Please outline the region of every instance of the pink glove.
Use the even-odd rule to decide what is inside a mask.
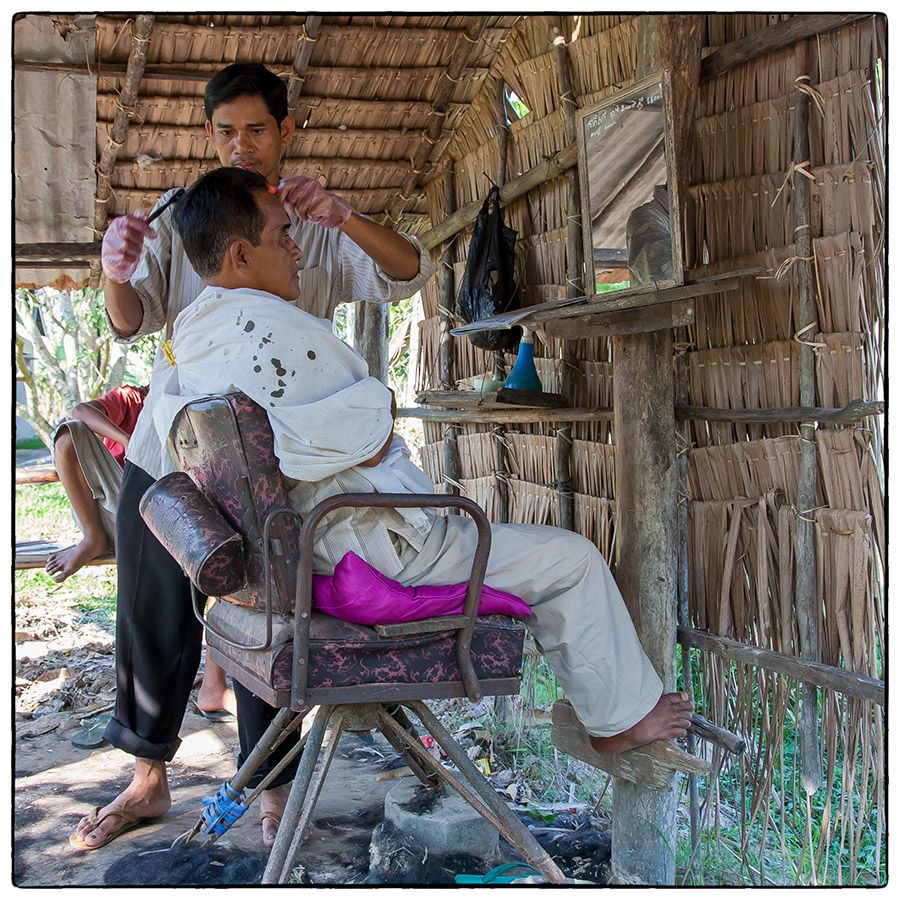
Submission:
[[[139,212],[122,216],[113,220],[103,237],[101,253],[101,262],[103,271],[107,278],[114,282],[122,284],[128,282],[136,270],[143,251],[143,244],[145,237],[156,237],[156,232],[145,220],[146,214]]]
[[[325,191],[317,181],[304,176],[291,176],[280,180],[278,187],[278,194],[283,203],[301,218],[328,228],[342,227],[349,219],[353,209],[340,198]]]

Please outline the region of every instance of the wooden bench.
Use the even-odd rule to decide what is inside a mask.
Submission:
[[[42,484],[58,482],[59,480],[58,474],[53,464],[47,464],[35,465],[22,468],[16,466],[16,485],[29,484]]]
[[[25,541],[16,543],[15,566],[16,570],[22,569],[45,568],[50,555],[69,546],[46,541]],[[93,559],[84,565],[90,566],[115,565],[115,555],[108,555]]]

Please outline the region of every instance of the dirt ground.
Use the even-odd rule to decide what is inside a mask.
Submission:
[[[87,722],[110,713],[114,696],[114,645],[110,625],[88,620],[70,605],[49,594],[17,604],[15,642],[16,657],[14,769],[13,883],[19,887],[210,883],[258,883],[266,859],[255,805],[215,846],[216,852],[199,856],[186,870],[170,852],[140,854],[169,848],[176,837],[190,829],[199,817],[203,800],[234,774],[238,743],[236,722],[209,722],[190,704],[181,730],[182,744],[170,768],[173,805],[166,817],[137,829],[94,852],[77,852],[66,840],[82,815],[111,799],[130,778],[133,758],[107,744],[91,751],[73,746],[70,738]],[[303,850],[303,862],[317,883],[346,883],[366,875],[371,832],[383,817],[383,798],[395,782],[385,767],[397,757],[384,739],[347,734],[343,735],[315,811],[316,830]],[[243,860],[243,868],[235,872],[221,861]]]
[[[17,741],[15,763],[14,883],[19,887],[187,883],[165,879],[176,861],[170,851],[141,857],[143,851],[164,849],[197,821],[203,797],[214,792],[222,781],[234,774],[237,733],[235,723],[211,723],[189,710],[182,732],[183,743],[169,770],[174,804],[166,817],[127,834],[102,849],[85,854],[70,847],[67,838],[81,816],[114,795],[130,776],[132,758],[108,746],[97,750],[80,750],[70,743],[71,732],[56,730]],[[395,781],[378,781],[384,759],[393,753],[383,741],[369,747],[354,734],[343,736],[315,811],[315,831],[303,849],[302,861],[314,883],[349,883],[367,872],[371,831],[383,819],[383,798]],[[254,807],[217,844],[250,861],[261,875],[266,856]],[[202,864],[188,875],[215,883],[215,872],[204,874]]]

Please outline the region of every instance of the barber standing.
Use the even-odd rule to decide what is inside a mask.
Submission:
[[[134,779],[110,802],[81,819],[69,842],[78,849],[95,850],[144,820],[162,816],[171,806],[166,767],[180,744],[178,734],[200,660],[202,628],[192,613],[189,583],[178,565],[145,527],[137,506],[148,486],[174,468],[153,428],[154,377],[169,364],[163,351],[158,352],[145,409],[128,447],[117,522],[118,598],[116,632],[117,691],[115,713],[105,732],[106,740],[135,757]],[[260,64],[232,64],[209,81],[204,98],[207,134],[222,165],[258,171],[283,201],[291,220],[289,235],[302,251],[299,297],[295,305],[316,316],[330,319],[339,303],[363,299],[383,302],[405,298],[419,291],[434,271],[429,255],[413,237],[397,234],[354,212],[343,200],[326,192],[316,181],[300,176],[280,178],[281,159],[294,134],[295,122],[288,113],[286,88],[282,80]],[[177,315],[199,295],[203,282],[188,262],[168,208],[150,225],[140,212],[114,219],[104,236],[102,252],[107,317],[114,333],[122,343],[164,330],[167,338]],[[242,755],[250,751],[270,720],[273,709],[236,683]],[[296,765],[285,770],[259,798],[264,845],[272,847]],[[278,759],[271,758],[253,780],[257,784]]]

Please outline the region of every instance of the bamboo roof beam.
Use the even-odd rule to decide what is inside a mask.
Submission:
[[[457,86],[487,23],[487,17],[477,16],[471,18],[464,32],[460,34],[449,62],[435,91],[432,116],[423,136],[422,144],[412,159],[409,173],[399,191],[397,199],[391,204],[385,215],[386,220],[394,222],[403,210],[412,193],[420,183],[421,176],[433,157]]]
[[[323,66],[307,67],[307,77],[355,79],[367,85],[378,79],[389,78],[394,81],[404,79],[417,84],[424,80],[434,80],[447,76],[447,68],[440,66],[423,66],[394,67],[382,69],[364,66]],[[14,71],[47,71],[76,74],[94,74],[98,80],[127,77],[127,67],[117,63],[104,63],[95,71],[89,71],[86,66],[58,63],[15,61]],[[221,69],[221,64],[204,63],[195,69],[164,65],[145,66],[144,79],[182,82],[206,82]],[[489,71],[488,67],[472,66],[460,70],[456,78],[458,82],[465,75],[474,78],[486,75]],[[293,70],[289,65],[272,63],[266,67],[279,76],[289,76]]]
[[[501,206],[505,206],[526,193],[536,186],[559,176],[577,163],[577,145],[573,142],[542,162],[501,186],[500,193]],[[466,204],[422,236],[421,240],[426,249],[431,249],[449,237],[458,233],[475,221],[483,203],[477,200]]]
[[[124,142],[129,120],[133,113],[145,67],[155,16],[143,14],[137,16],[132,27],[132,44],[126,69],[125,82],[120,93],[117,113],[97,166],[97,184],[94,200],[93,229],[98,236],[103,233],[108,222],[108,206],[111,194],[111,180],[119,150]],[[99,284],[100,268],[98,262],[92,265],[91,283],[94,288]]]
[[[802,14],[760,30],[724,45],[701,62],[700,80],[707,80],[739,65],[759,57],[793,45],[799,41],[872,16],[872,12],[866,13],[822,14]]]
[[[292,64],[292,71],[288,81],[287,91],[288,113],[296,119],[296,112],[299,99],[306,78],[306,74],[315,44],[318,38],[322,17],[318,15],[307,16],[299,37],[297,51]]]

